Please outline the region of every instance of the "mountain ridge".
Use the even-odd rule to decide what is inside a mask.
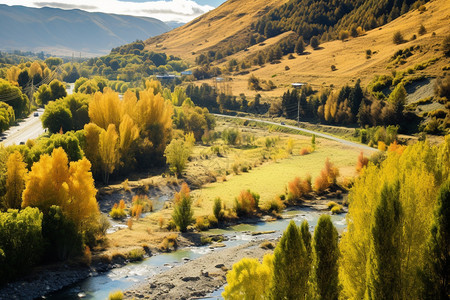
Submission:
[[[0,32],[0,44],[4,50],[18,50],[38,52],[43,51],[57,55],[70,55],[74,52],[82,52],[84,56],[92,56],[106,54],[114,47],[134,41],[138,39],[143,39],[163,33],[171,29],[169,25],[155,18],[139,17],[124,15],[88,12],[78,9],[65,10],[56,8],[45,7],[41,8],[33,8],[16,5],[12,6],[0,4],[0,28],[9,28]]]

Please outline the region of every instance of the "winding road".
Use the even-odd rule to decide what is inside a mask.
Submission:
[[[232,116],[220,114],[212,114],[219,117],[239,119],[258,122],[267,124],[272,125],[281,126],[287,128],[296,130],[310,134],[314,134],[318,137],[320,137],[335,141],[352,147],[359,148],[363,150],[372,151],[378,151],[377,149],[370,147],[366,145],[357,143],[343,139],[330,135],[310,130],[295,126],[282,124],[280,123],[251,118],[245,117]]]

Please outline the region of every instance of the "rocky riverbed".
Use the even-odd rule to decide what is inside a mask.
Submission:
[[[231,269],[233,264],[245,257],[262,259],[265,254],[273,252],[272,250],[260,248],[261,241],[254,241],[247,244],[221,250],[215,251],[199,258],[177,266],[164,272],[147,279],[145,282],[135,286],[125,292],[126,299],[191,299],[205,296],[218,289],[226,283],[226,272]]]

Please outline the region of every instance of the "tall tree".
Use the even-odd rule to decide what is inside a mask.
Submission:
[[[442,300],[449,299],[450,291],[450,280],[449,276],[450,264],[450,178],[441,186],[438,198],[437,208],[434,214],[434,221],[431,230],[431,235],[425,253],[426,261],[421,275],[423,286],[422,295],[422,299],[430,299]]]
[[[114,124],[109,124],[109,125],[106,131],[102,131],[99,136],[99,150],[103,180],[106,185],[108,183],[110,174],[114,171],[118,163],[120,158],[118,149],[119,145],[119,138]]]
[[[370,240],[370,248],[369,259],[367,265],[367,274],[366,299],[401,299],[401,270],[400,247],[399,247],[401,231],[400,223],[401,221],[401,205],[399,199],[399,182],[392,185],[386,184],[382,187],[379,203],[375,210],[371,227]]]
[[[6,188],[6,192],[4,204],[7,209],[11,208],[14,209],[20,209],[22,202],[22,193],[25,187],[25,177],[27,173],[26,165],[23,161],[22,155],[17,151],[9,155],[6,165],[7,171]]]
[[[338,233],[331,220],[330,215],[321,215],[314,232],[314,240],[313,244],[314,250],[314,271],[313,278],[317,299],[326,300],[337,300],[339,296],[338,259],[339,258],[338,239]]]
[[[308,273],[308,260],[305,246],[299,229],[296,225],[294,221],[291,221],[282,236],[274,252],[274,258],[273,263],[274,267],[273,274],[271,292],[271,298],[276,299],[305,299],[307,293]]]

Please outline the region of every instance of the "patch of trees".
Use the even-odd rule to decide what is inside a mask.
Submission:
[[[6,180],[5,185],[7,191],[5,195],[0,195],[2,210],[0,214],[0,259],[1,263],[0,276],[2,282],[8,281],[25,272],[30,268],[43,260],[48,261],[64,260],[81,254],[85,246],[93,247],[100,241],[107,227],[107,223],[101,220],[95,196],[97,192],[94,186],[94,182],[90,168],[92,164],[85,158],[69,163],[69,159],[63,148],[57,148],[52,151],[51,155],[43,154],[38,161],[33,164],[29,172],[20,153],[16,150],[10,154],[6,151],[0,153],[3,161],[7,158]]]
[[[252,25],[254,32],[266,39],[287,31],[293,31],[302,36],[304,40],[310,43],[316,44],[313,38],[325,41],[338,38],[341,32],[346,31],[353,36],[361,35],[364,30],[369,30],[387,23],[412,9],[418,8],[419,4],[423,4],[423,1],[410,0],[400,1],[385,0],[381,1],[376,0],[364,1],[357,0],[335,1],[326,2],[322,1],[296,0],[291,0],[280,7],[276,8],[269,12]],[[360,30],[356,29],[361,26]]]
[[[273,254],[266,255],[261,264],[258,260],[246,258],[233,265],[233,269],[227,274],[227,284],[222,295],[226,299],[239,299],[250,297],[257,299],[336,299],[341,298],[364,299],[407,299],[411,298],[436,299],[446,299],[449,293],[448,278],[448,268],[450,240],[448,206],[450,202],[449,160],[450,138],[446,137],[444,144],[433,146],[424,141],[404,148],[400,151],[388,150],[387,157],[376,165],[370,162],[356,180],[349,194],[349,211],[347,215],[348,226],[339,242],[337,232],[328,214],[320,216],[312,238],[306,220],[298,227],[292,220],[283,234]]]
[[[1,123],[7,124],[11,124],[15,118],[20,118],[26,116],[30,111],[30,102],[27,96],[23,94],[21,89],[13,84],[5,80],[0,79],[0,103],[2,103],[2,111],[5,119]],[[14,112],[14,116],[11,115],[9,108],[12,108]]]

